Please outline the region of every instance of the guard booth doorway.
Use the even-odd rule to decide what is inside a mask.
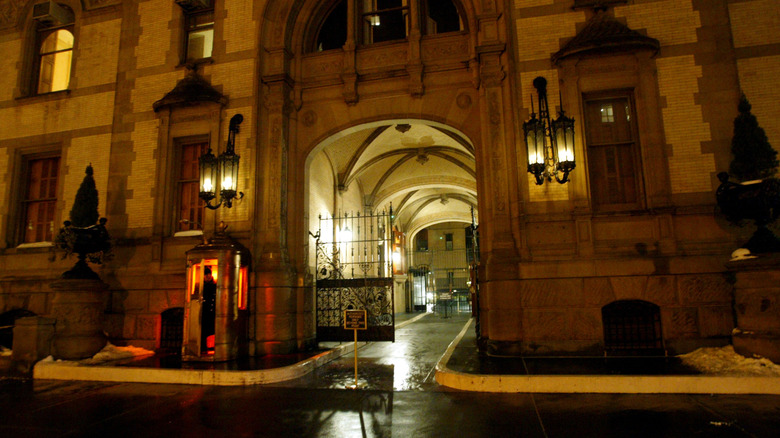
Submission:
[[[242,246],[223,234],[216,236],[207,243],[199,245],[187,252],[187,278],[182,351],[182,361],[223,361],[235,359],[246,355],[248,350],[247,327],[248,329],[249,252]]]
[[[319,216],[319,231],[315,234],[317,255],[316,304],[316,328],[318,341],[352,341],[354,334],[344,328],[344,310],[367,310],[368,330],[359,330],[358,337],[359,341],[394,341],[394,329],[393,256],[391,246],[392,225],[391,212],[347,213],[336,216]]]

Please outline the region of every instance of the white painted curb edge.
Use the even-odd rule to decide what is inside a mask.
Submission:
[[[189,370],[85,365],[76,362],[38,362],[33,369],[33,378],[38,379],[149,383],[182,384],[226,386],[253,385],[272,383],[303,377],[314,369],[354,350],[354,343],[345,343],[298,363],[283,367],[261,370],[234,371],[230,370]]]
[[[594,375],[495,375],[469,374],[450,370],[447,366],[450,357],[470,326],[471,318],[448,348],[437,364],[435,378],[438,383],[444,386],[459,390],[483,392],[526,393],[587,393],[704,394],[780,394],[780,378],[774,377],[690,376],[685,375],[665,376],[616,376]]]
[[[289,366],[262,370],[233,371],[229,370],[192,370],[170,369],[86,365],[71,361],[59,362],[39,362],[33,367],[33,379],[95,381],[145,383],[181,384],[227,386],[254,385],[273,383],[298,378],[329,362],[354,351],[354,343],[346,342],[320,354]],[[430,314],[424,313],[409,320],[397,324],[395,328],[401,328]],[[362,342],[358,344],[359,349],[367,343]]]

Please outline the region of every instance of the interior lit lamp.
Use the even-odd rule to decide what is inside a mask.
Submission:
[[[550,183],[553,179],[562,184],[568,182],[569,174],[576,166],[574,152],[574,119],[566,116],[562,108],[557,119],[551,121],[548,107],[546,87],[547,83],[546,78],[538,77],[533,80],[533,85],[537,89],[539,108],[538,119],[533,106],[533,97],[531,97],[531,118],[523,123],[524,138],[528,156],[528,172],[533,174],[537,185],[542,185],[546,179]]]
[[[237,186],[240,156],[235,153],[235,136],[239,131],[239,126],[243,119],[242,114],[236,114],[230,119],[228,139],[225,151],[216,158],[210,149],[199,158],[200,182],[200,198],[206,202],[206,207],[210,209],[216,209],[223,205],[230,209],[234,199],[240,199],[245,195],[237,190]],[[220,202],[213,206],[210,201],[216,198],[215,180],[220,182]]]

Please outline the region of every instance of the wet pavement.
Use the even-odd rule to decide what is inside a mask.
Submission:
[[[465,313],[447,319],[431,314],[396,330],[396,343],[370,343],[359,349],[358,370],[360,389],[344,389],[354,383],[353,357],[350,353],[299,379],[268,385],[227,387],[187,385],[65,381],[0,378],[0,437],[394,437],[755,437],[778,437],[780,429],[780,396],[738,395],[537,394],[460,392],[436,385],[432,371],[442,353],[469,320]],[[481,361],[468,352],[469,338],[463,338],[449,365],[500,369],[501,362]]]
[[[439,386],[434,382],[435,367],[444,352],[470,318],[470,314],[464,312],[447,317],[431,313],[422,315],[408,314],[404,317],[397,318],[396,324],[403,326],[396,329],[395,342],[372,342],[358,349],[358,388],[386,391],[430,390]],[[354,363],[354,355],[350,353],[319,367],[312,372],[301,378],[276,384],[286,386],[316,388],[346,388],[355,384]],[[408,325],[404,325],[404,319],[408,320],[409,316],[424,316]]]

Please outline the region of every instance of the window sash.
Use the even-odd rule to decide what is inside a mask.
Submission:
[[[205,204],[199,196],[199,158],[208,148],[208,142],[187,143],[181,146],[181,157],[179,163],[179,170],[177,182],[178,206],[177,229],[179,231],[197,230],[202,229],[203,220],[205,209]],[[181,222],[184,220],[188,222]]]
[[[37,88],[37,93],[42,94],[64,90],[68,89],[71,71],[74,41],[72,32],[70,28],[61,28],[56,30],[47,29],[39,33],[40,43],[37,60],[38,65]],[[60,35],[67,37],[69,36],[69,41],[63,40]],[[63,32],[68,34],[64,36]]]
[[[59,169],[60,157],[50,157],[46,158],[32,159],[27,160],[25,180],[25,196],[22,202],[23,219],[21,223],[23,228],[21,232],[22,243],[28,243],[52,241],[54,229],[54,221],[56,213],[57,195],[59,179]]]
[[[187,60],[195,60],[209,58],[212,56],[213,47],[214,25],[214,15],[213,10],[205,10],[187,14],[185,19],[186,47],[185,51]]]
[[[636,140],[636,132],[630,96],[625,95],[613,97],[585,99],[585,109],[588,169],[590,183],[591,199],[594,210],[607,211],[640,208],[641,202],[640,185],[641,181],[638,146]],[[604,109],[611,109],[608,114]]]

